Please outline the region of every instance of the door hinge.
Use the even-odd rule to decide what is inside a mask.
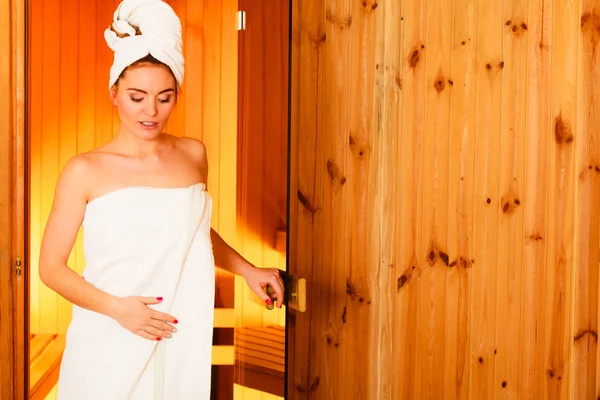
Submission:
[[[245,11],[237,11],[236,15],[237,19],[237,29],[238,31],[242,30],[246,30],[246,15]]]
[[[21,264],[22,266],[21,257],[17,256],[16,258],[15,265],[15,270],[17,278],[20,278],[22,273]]]

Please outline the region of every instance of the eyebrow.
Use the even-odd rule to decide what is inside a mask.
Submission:
[[[145,94],[149,94],[145,91],[140,89],[134,88],[130,88],[126,89],[129,90],[139,92]],[[169,88],[169,89],[162,90],[162,91],[157,94],[161,94],[169,92],[174,92],[174,90],[173,88]]]

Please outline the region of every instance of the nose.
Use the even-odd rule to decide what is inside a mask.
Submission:
[[[156,102],[154,101],[150,101],[146,103],[146,106],[144,110],[144,113],[152,117],[156,116],[157,112],[158,112]]]

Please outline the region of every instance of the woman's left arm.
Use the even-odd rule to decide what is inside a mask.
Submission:
[[[252,265],[230,246],[211,228],[210,234],[212,243],[215,262],[217,266],[229,272],[242,276],[250,288],[268,305],[272,305],[272,299],[267,295],[263,289],[268,285],[274,290],[276,297],[276,304],[280,309],[283,305],[284,293],[284,284],[280,276],[278,269],[270,268],[258,268]],[[190,156],[197,164],[200,175],[204,180],[207,189],[208,171],[208,163],[206,149],[202,142],[193,138],[180,138],[181,143],[184,143],[184,147]]]
[[[278,269],[272,268],[258,268],[252,265],[230,246],[211,228],[211,238],[215,260],[215,264],[226,271],[242,276],[250,288],[268,305],[272,304],[271,298],[267,295],[263,289],[270,284],[276,295],[276,304],[278,308],[282,307],[284,296],[284,284],[280,276]]]

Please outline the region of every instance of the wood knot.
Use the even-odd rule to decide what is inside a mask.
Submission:
[[[422,51],[418,48],[415,48],[410,54],[408,58],[408,63],[410,68],[415,69],[420,59],[421,54],[420,51]],[[423,48],[422,46],[421,49]]]
[[[501,388],[506,388],[507,386],[507,382],[505,381],[503,381],[501,385],[503,387]]]
[[[585,336],[590,335],[594,341],[594,342],[598,342],[598,335],[597,331],[591,330],[586,330],[578,333],[574,338],[574,342],[576,343],[585,337]]]
[[[314,215],[318,210],[318,209],[314,207],[306,196],[299,190],[298,189],[297,195],[298,199],[303,206],[305,210],[306,211],[312,215]]]
[[[403,274],[398,278],[397,283],[397,290],[399,291],[408,281],[408,276],[405,274]]]
[[[484,365],[484,361],[483,357],[479,357],[478,361],[480,365]]]
[[[529,238],[530,240],[535,241],[540,241],[544,238],[538,233],[536,233],[529,236]]]
[[[363,0],[362,5],[363,9],[366,11],[373,11],[378,8],[378,4],[376,1],[371,4],[368,3],[370,2],[364,1]]]
[[[419,276],[419,271],[415,265],[412,265],[406,269],[397,280],[397,291],[398,291],[408,283],[410,282],[413,276],[413,274],[417,274],[414,276]]]
[[[528,27],[526,23],[524,22],[518,23],[514,23],[510,20],[508,20],[504,25],[508,27],[512,25],[511,31],[515,37],[520,37],[527,31]]]
[[[589,42],[594,47],[598,42],[600,38],[600,17],[598,14],[586,12],[587,13],[582,14],[581,21],[581,27],[583,34],[584,39]]]
[[[439,92],[441,92],[444,90],[445,86],[445,82],[443,78],[442,77],[438,77],[440,78],[437,78],[434,85],[436,90]]]
[[[318,387],[320,382],[320,378],[317,376],[313,381],[311,385],[310,386],[310,392],[312,392],[316,391],[317,387]]]
[[[436,252],[432,249],[431,249],[428,254],[427,258],[428,264],[432,267],[434,266],[437,260],[437,256]]]
[[[338,17],[332,10],[328,9],[326,12],[326,20],[333,24],[337,29],[342,30],[343,30],[350,27],[352,23],[352,17],[342,18]]]
[[[329,176],[333,183],[334,191],[336,194],[340,188],[346,183],[346,179],[341,172],[341,171],[337,165],[334,160],[328,159],[326,165],[327,171]]]
[[[449,264],[449,258],[448,254],[442,251],[440,251],[439,254],[440,258],[444,263],[447,267]]]
[[[555,376],[555,370],[553,369],[549,369],[548,368],[547,373],[550,378],[554,378]]]
[[[306,393],[306,391],[304,387],[299,384],[298,383],[295,387],[296,391],[300,393]]]
[[[518,198],[514,198],[514,199],[509,195],[506,196],[501,199],[502,208],[502,212],[509,215],[513,213],[516,208],[520,206],[521,202]]]
[[[574,138],[570,124],[567,120],[563,120],[562,113],[559,113],[555,120],[555,141],[559,146],[568,145],[573,142]]]
[[[349,144],[352,151],[355,156],[359,159],[364,159],[370,151],[370,149],[366,146],[358,144],[355,138],[351,135],[349,137]]]

